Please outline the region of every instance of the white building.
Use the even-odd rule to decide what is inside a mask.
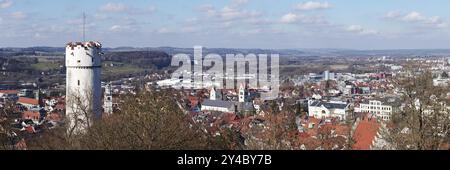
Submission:
[[[380,119],[386,121],[390,120],[393,110],[392,106],[388,105],[384,105],[381,101],[375,100],[371,100],[367,103],[360,103],[360,107],[354,110],[357,112],[370,113],[376,115],[378,119]]]
[[[68,43],[66,47],[66,66],[67,70],[66,81],[66,117],[68,120],[69,130],[73,129],[74,133],[83,133],[91,118],[96,118],[100,117],[102,112],[101,95],[102,91],[101,86],[101,59],[100,54],[102,45],[98,42],[94,42],[84,42]]]
[[[161,87],[170,87],[178,85],[181,83],[181,79],[167,79],[165,80],[157,81],[157,85]]]
[[[341,120],[345,120],[347,118],[348,108],[348,104],[344,102],[325,102],[317,100],[309,100],[308,103],[308,113],[310,117],[319,118],[317,119],[337,118]]]
[[[215,87],[212,87],[210,91],[210,100],[220,100],[222,96],[221,95],[216,89]]]
[[[235,102],[230,101],[216,100],[211,100],[205,99],[201,105],[201,110],[204,111],[214,111],[230,113],[234,113],[236,109],[236,107]]]
[[[352,85],[346,85],[343,91],[343,94],[346,96],[351,96],[352,95],[352,91],[353,87]]]
[[[112,114],[113,113],[113,109],[112,92],[112,87],[110,83],[105,86],[104,97],[104,112],[108,114]]]
[[[14,102],[18,100],[19,99],[18,95],[18,91],[16,90],[0,90],[0,103],[1,103],[5,102],[9,100],[10,101],[14,101]]]
[[[322,74],[323,78],[323,80],[326,81],[331,80],[335,80],[335,73],[333,73],[327,70],[328,71],[323,72],[323,76]]]
[[[242,103],[246,101],[246,91],[244,85],[241,84],[239,90],[239,97],[238,95],[239,99],[239,103],[240,102]]]
[[[317,100],[321,100],[322,98],[323,97],[319,94],[313,94],[311,98]]]
[[[450,82],[450,78],[435,78],[437,79],[433,79],[433,84],[434,86],[438,86],[447,87]]]

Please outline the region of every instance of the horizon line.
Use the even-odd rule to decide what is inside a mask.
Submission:
[[[327,48],[323,47],[317,48],[254,48],[256,47],[251,48],[221,47],[212,47],[200,46],[206,49],[229,49],[250,50],[299,50],[297,51],[304,50],[342,50],[363,51],[371,51],[392,50],[450,50],[450,48],[385,48],[369,49],[347,48]],[[189,47],[165,46],[156,46],[158,47],[152,46],[117,46],[115,47],[101,47],[104,48],[114,49],[121,48],[133,48],[137,49],[144,48],[167,48],[186,49],[192,49],[197,46]],[[13,47],[9,46],[11,47],[0,47],[0,49],[16,49],[35,48],[66,48],[63,46],[39,46],[17,47]]]

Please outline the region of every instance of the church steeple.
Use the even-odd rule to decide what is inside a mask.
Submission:
[[[215,87],[212,87],[210,91],[210,100],[217,100],[217,93]]]
[[[105,86],[104,99],[104,112],[108,114],[112,114],[113,113],[113,109],[112,92],[112,87],[111,83],[109,83]]]
[[[245,98],[246,92],[246,90],[243,84],[241,84],[239,90],[239,102],[243,103],[244,101],[245,103],[245,99],[246,97]]]

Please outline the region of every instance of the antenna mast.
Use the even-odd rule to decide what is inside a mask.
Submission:
[[[86,18],[85,12],[83,12],[83,42],[87,41],[85,39],[85,32]]]

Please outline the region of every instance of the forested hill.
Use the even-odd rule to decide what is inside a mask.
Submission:
[[[104,61],[108,61],[117,62],[127,63],[142,67],[145,67],[149,65],[153,65],[157,67],[159,69],[170,66],[171,58],[167,53],[159,51],[126,51],[124,52],[105,52],[105,53],[102,57]]]

